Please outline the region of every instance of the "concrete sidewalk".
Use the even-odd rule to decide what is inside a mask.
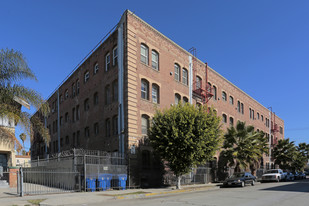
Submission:
[[[93,203],[97,203],[115,200],[128,199],[142,198],[146,198],[156,196],[161,196],[180,193],[198,191],[216,190],[220,187],[216,184],[205,184],[203,185],[196,185],[182,186],[182,189],[178,190],[175,190],[175,187],[162,188],[154,189],[141,189],[119,190],[115,190],[96,192],[85,192],[67,193],[57,194],[41,195],[37,195],[21,197],[14,196],[8,197],[4,197],[0,198],[0,205],[3,206],[17,206],[33,205],[29,202],[36,200],[41,203],[38,205],[45,206],[68,205],[85,205]]]

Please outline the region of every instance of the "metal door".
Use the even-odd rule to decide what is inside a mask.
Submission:
[[[8,170],[7,169],[7,155],[5,154],[0,154],[0,166],[2,166],[4,171]]]

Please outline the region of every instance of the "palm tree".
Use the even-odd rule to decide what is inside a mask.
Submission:
[[[41,112],[42,116],[47,116],[49,112],[49,107],[47,103],[42,98],[39,93],[32,89],[26,87],[21,84],[21,81],[27,79],[34,80],[38,80],[34,74],[28,66],[26,61],[24,57],[21,52],[7,49],[1,49],[0,52],[0,118],[6,118],[16,123],[21,126],[32,139],[33,135],[34,128],[43,137],[46,142],[49,142],[50,137],[48,131],[44,126],[42,122],[36,115],[31,118],[30,119],[31,115],[27,112],[21,111],[21,104],[27,107],[30,105],[34,107]]]
[[[275,164],[280,165],[278,166],[282,169],[292,169],[292,163],[293,163],[296,151],[296,148],[293,141],[290,142],[289,138],[285,139],[283,139],[278,141],[278,143],[274,149],[272,154],[275,160]]]
[[[222,156],[225,160],[225,161],[230,167],[235,166],[235,171],[238,172],[250,168],[253,174],[258,166],[261,158],[262,158],[263,154],[268,152],[267,145],[267,140],[264,133],[255,131],[253,126],[246,126],[245,122],[238,121],[236,127],[229,127],[224,137],[225,137],[223,147],[225,150],[222,151]]]

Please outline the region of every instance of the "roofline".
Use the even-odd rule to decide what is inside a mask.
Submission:
[[[138,20],[147,26],[151,29],[156,32],[171,43],[175,46],[177,47],[185,53],[190,56],[197,59],[200,63],[205,65],[206,67],[206,64],[201,60],[196,57],[195,57],[189,52],[180,46],[169,38],[167,37],[152,26],[139,17],[129,10],[126,10],[124,13],[128,12],[127,13],[133,16]],[[247,96],[256,103],[267,110],[270,110],[267,108],[249,95],[231,82],[224,77],[216,71],[210,67],[208,66],[209,69],[220,77],[224,79],[226,81],[231,85]],[[276,117],[283,121],[284,122],[281,118],[276,115]]]

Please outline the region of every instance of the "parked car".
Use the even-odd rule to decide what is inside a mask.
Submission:
[[[287,172],[286,179],[288,181],[294,181],[294,174],[290,172]]]
[[[296,180],[300,179],[299,173],[298,172],[294,172],[294,179]]]
[[[256,181],[256,177],[254,176],[249,172],[241,172],[239,173],[235,173],[229,177],[224,181],[223,186],[239,186],[243,187],[247,184],[252,184],[250,185],[254,186]]]
[[[262,182],[271,181],[276,181],[278,182],[286,179],[286,177],[282,170],[280,169],[273,169],[266,171],[266,173],[262,175]]]
[[[299,175],[299,179],[306,179],[306,174],[304,172],[300,172]]]

